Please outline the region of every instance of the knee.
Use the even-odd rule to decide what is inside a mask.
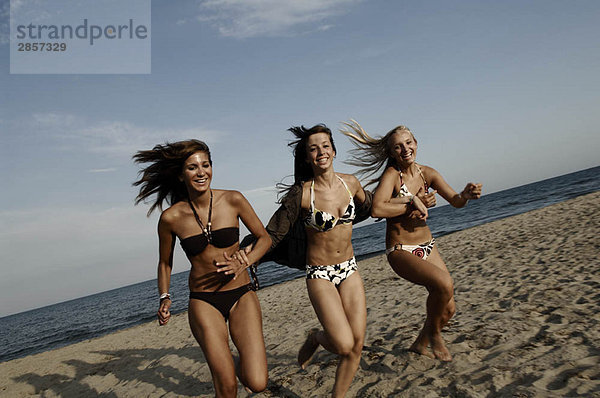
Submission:
[[[451,300],[446,307],[445,312],[445,317],[448,319],[452,318],[454,315],[456,310],[456,306],[455,305],[454,300]]]
[[[452,299],[453,295],[453,282],[452,278],[448,275],[447,276],[440,280],[436,285],[436,290],[448,300]]]
[[[237,381],[235,378],[230,380],[219,380],[215,381],[215,388],[217,397],[233,397],[237,396]]]
[[[266,377],[257,377],[250,380],[249,379],[247,383],[245,383],[245,387],[249,389],[254,393],[258,393],[264,391],[267,387],[268,381],[268,377],[264,376]]]
[[[354,345],[352,350],[352,354],[355,356],[359,356],[361,355],[364,344],[364,338],[355,338]]]
[[[334,346],[336,350],[336,354],[340,355],[341,356],[347,356],[353,353],[354,347],[355,346],[354,342],[352,338],[346,338],[342,339],[338,339],[334,344]]]
[[[364,338],[356,338],[348,341],[343,345],[338,353],[340,356],[355,357],[360,357],[363,348],[364,342]]]

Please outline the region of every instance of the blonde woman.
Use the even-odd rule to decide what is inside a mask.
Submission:
[[[357,122],[351,121],[342,132],[357,146],[349,163],[362,168],[358,175],[369,177],[375,175],[383,167],[383,173],[369,183],[378,183],[374,197],[371,216],[386,219],[386,252],[388,261],[394,271],[400,276],[409,281],[426,287],[429,293],[426,304],[426,319],[420,333],[409,349],[414,352],[444,361],[451,361],[452,357],[442,338],[441,330],[455,313],[455,305],[453,295],[453,281],[437,248],[430,230],[426,223],[427,211],[422,206],[431,207],[436,205],[435,192],[441,196],[456,208],[464,207],[468,201],[480,198],[482,185],[477,183],[468,183],[460,193],[455,192],[438,171],[430,167],[417,164],[416,159],[418,146],[416,138],[406,126],[395,127],[382,137],[372,138],[363,130]]]

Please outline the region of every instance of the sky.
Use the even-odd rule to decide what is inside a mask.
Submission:
[[[158,212],[147,218],[148,205],[134,205],[138,167],[130,161],[134,152],[168,141],[194,138],[204,140],[210,146],[214,164],[213,187],[242,191],[265,224],[276,207],[274,185],[292,173],[289,126],[324,123],[333,129],[338,153],[334,167],[341,172],[357,171],[344,163],[352,146],[338,131],[340,122],[355,118],[372,136],[382,135],[398,124],[408,125],[419,141],[418,162],[436,168],[458,192],[468,181],[482,182],[485,194],[598,165],[600,110],[600,1],[552,1],[469,1],[315,0],[297,1],[253,0],[151,1],[151,74],[9,74],[9,1],[0,0],[0,180],[0,268],[0,317],[155,278],[158,252],[156,230]],[[190,265],[177,247],[173,272],[186,271]]]

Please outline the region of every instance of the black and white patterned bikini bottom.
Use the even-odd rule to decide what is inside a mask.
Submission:
[[[338,264],[322,266],[324,265],[306,265],[306,279],[326,279],[333,283],[337,288],[340,284],[357,270],[357,265],[355,257],[351,257],[353,258]]]

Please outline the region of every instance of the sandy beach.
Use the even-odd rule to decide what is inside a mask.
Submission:
[[[360,366],[348,394],[352,397],[600,397],[600,191],[551,206],[448,235],[437,239],[439,249],[455,281],[456,315],[443,332],[454,359],[451,363],[444,363],[406,351],[423,323],[426,290],[396,277],[382,254],[359,261],[359,269],[365,283],[368,310],[366,339]],[[201,351],[189,330],[186,314],[179,314],[164,328],[153,322],[73,345],[0,364],[0,397],[40,396],[85,397],[162,397],[213,396],[210,374]],[[305,371],[296,362],[297,351],[310,328],[319,326],[308,299],[304,279],[298,279],[260,290],[258,294],[262,306],[269,371],[268,390],[254,397],[325,397],[331,392],[337,360],[335,355],[319,350]],[[239,385],[238,397],[249,396]]]

